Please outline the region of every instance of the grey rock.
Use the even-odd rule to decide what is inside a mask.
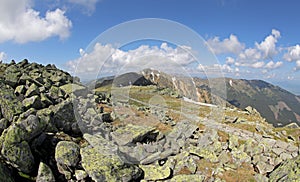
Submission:
[[[188,182],[195,181],[200,182],[204,181],[205,178],[206,177],[200,174],[195,174],[189,175],[181,174],[183,175],[178,175],[174,176],[171,180],[168,181],[173,182]]]
[[[75,174],[76,180],[80,181],[81,180],[85,179],[88,175],[84,170],[75,170]]]
[[[79,161],[79,157],[80,149],[78,145],[76,143],[72,142],[64,141],[60,141],[57,145],[55,151],[55,159],[57,162],[57,163],[68,166],[73,166],[74,168]]]
[[[152,181],[163,180],[169,178],[171,174],[171,170],[170,168],[166,166],[152,165],[139,165],[139,166],[144,172],[144,180]]]
[[[84,169],[93,180],[97,182],[111,181],[112,182],[123,181],[127,182],[129,181],[133,181],[140,177],[142,174],[142,170],[139,168],[133,165],[125,164],[118,156],[113,154],[109,155],[105,155],[105,154],[99,152],[98,150],[91,146],[87,146],[89,147],[82,148],[81,147],[80,152],[82,159],[82,166]]]
[[[27,90],[25,94],[25,97],[29,98],[30,97],[34,96],[35,95],[39,95],[40,93],[39,94],[39,89],[37,85],[35,84],[31,84],[29,88]]]
[[[300,156],[297,157],[293,159],[289,159],[284,162],[277,168],[273,171],[271,173],[269,178],[270,182],[276,182],[295,181],[299,181],[300,177]]]
[[[153,127],[142,126],[129,124],[124,127],[121,127],[119,128],[115,131],[111,133],[111,135],[114,141],[115,141],[119,144],[117,145],[125,145],[136,142],[140,142],[141,141],[150,135],[155,131],[155,128]]]
[[[10,123],[12,121],[14,116],[21,114],[23,112],[23,108],[21,103],[16,97],[14,94],[14,90],[11,88],[7,86],[2,82],[0,80],[0,102],[1,110],[3,117],[7,119]]]
[[[38,174],[36,180],[36,182],[55,182],[55,178],[50,167],[44,163],[42,162],[40,162],[38,170]]]
[[[16,96],[17,95],[18,96],[19,95],[23,95],[27,92],[26,91],[25,85],[20,85],[18,86],[17,86],[14,92]]]
[[[29,98],[25,98],[22,102],[23,106],[27,109],[32,108],[37,109],[41,109],[42,107],[42,103],[40,97],[37,95],[35,95]]]

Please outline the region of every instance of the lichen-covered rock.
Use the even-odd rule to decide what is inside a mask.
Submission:
[[[25,85],[20,85],[16,87],[15,91],[14,92],[16,96],[17,94],[17,96],[22,94],[23,96],[26,92],[26,90]]]
[[[66,84],[62,86],[60,86],[60,90],[61,88],[66,94],[70,95],[72,93],[77,96],[83,96],[87,95],[88,91],[86,87],[76,84],[75,84],[69,83],[71,84]]]
[[[42,93],[41,95],[40,93],[40,95],[41,100],[40,98],[42,105],[44,108],[49,106],[53,104],[53,103],[46,95]]]
[[[26,173],[30,173],[33,170],[35,162],[29,144],[28,144],[32,139],[40,134],[46,126],[44,122],[39,120],[35,115],[30,115],[24,119],[21,117],[17,120],[15,124],[11,125],[8,129],[4,130],[3,134],[1,136],[0,140],[2,144],[1,154],[11,165],[15,167],[21,171]]]
[[[196,182],[200,182],[204,181],[205,177],[203,175],[197,174],[187,175],[181,174],[183,175],[178,175],[174,176],[171,180],[168,181],[173,182],[193,182],[191,181]]]
[[[55,182],[55,178],[50,167],[44,163],[42,162],[40,162],[38,170],[38,174],[36,180],[36,182]]]
[[[80,148],[79,147],[76,143],[67,141],[60,141],[57,145],[55,151],[55,159],[57,162],[57,163],[68,166],[76,166],[76,165],[79,161]]]
[[[29,98],[25,98],[22,102],[23,106],[27,109],[31,108],[40,109],[42,108],[42,103],[40,97],[36,95],[33,96]]]
[[[75,117],[72,102],[70,99],[68,99],[64,101],[56,105],[55,105],[48,107],[52,110],[53,114],[53,119],[55,124],[57,128],[64,131],[65,132],[70,132],[72,129],[72,124],[76,122],[77,122]]]
[[[126,145],[130,143],[141,141],[150,134],[155,131],[155,128],[153,127],[142,126],[129,124],[124,127],[121,127],[119,128],[115,131],[111,133],[111,135],[114,141],[115,141],[119,144],[117,145]]]
[[[231,135],[230,133],[229,138],[229,147],[228,145],[229,149],[234,150],[238,147],[239,143],[238,141],[238,137],[235,135]]]
[[[21,114],[23,112],[23,108],[21,103],[16,97],[14,94],[14,90],[8,86],[6,85],[0,80],[0,101],[1,111],[4,118],[11,122],[12,121],[14,116]]]
[[[35,95],[39,95],[39,89],[37,85],[33,83],[33,84],[30,85],[30,86],[27,90],[25,94],[25,97],[29,98],[30,97],[31,97]]]
[[[35,162],[34,163],[34,158],[31,152],[29,144],[25,141],[22,141],[22,142],[14,144],[10,144],[10,145],[7,144],[2,147],[1,153],[8,162],[13,166],[21,171],[25,173],[29,173],[33,170]]]
[[[107,155],[100,153],[97,149],[92,147],[93,146],[87,146],[89,147],[81,148],[80,152],[82,159],[82,166],[88,174],[94,181],[99,182],[113,182],[122,181],[126,182],[129,181],[133,181],[137,179],[141,176],[142,172],[141,169],[133,165],[126,164],[116,155]]]
[[[88,174],[83,170],[75,170],[75,176],[78,181],[82,180],[88,176]]]
[[[171,174],[171,170],[170,168],[166,166],[152,165],[141,165],[139,166],[144,172],[144,180],[148,180],[153,181],[167,179]]]
[[[219,162],[219,160],[216,154],[212,151],[208,150],[204,148],[199,148],[194,146],[191,146],[188,148],[188,152],[194,155],[196,155],[209,161],[213,163]]]
[[[284,162],[269,175],[270,176],[269,180],[271,181],[269,182],[276,182],[295,181],[299,181],[300,177],[300,156],[296,157],[297,158],[287,160]]]

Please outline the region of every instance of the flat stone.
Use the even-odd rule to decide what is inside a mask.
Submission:
[[[153,180],[153,181],[166,179],[167,178],[171,175],[171,170],[170,168],[166,166],[152,165],[139,165],[139,166],[144,172],[144,180]]]
[[[132,143],[141,141],[145,138],[151,133],[155,131],[155,128],[153,127],[148,127],[136,125],[129,124],[124,127],[121,127],[119,128],[115,131],[111,133],[111,135],[114,141],[115,141],[119,144],[117,145],[126,145]]]
[[[133,165],[125,164],[118,156],[113,154],[109,155],[104,154],[99,152],[98,150],[91,146],[87,146],[89,147],[82,148],[81,147],[80,152],[82,159],[82,166],[87,173],[94,181],[99,182],[107,181],[111,182],[126,181],[134,181],[139,178],[142,174],[142,170],[139,168]]]

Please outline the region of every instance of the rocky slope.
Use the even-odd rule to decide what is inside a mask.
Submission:
[[[100,181],[219,181],[296,181],[300,179],[299,162],[299,128],[275,128],[266,122],[254,108],[250,107],[243,111],[235,108],[225,108],[222,116],[215,118],[209,114],[215,110],[209,106],[199,106],[174,95],[174,88],[162,89],[156,86],[131,86],[127,102],[120,102],[109,97],[112,88],[101,88],[95,92],[80,84],[79,80],[52,65],[44,66],[24,60],[18,63],[0,64],[0,149],[0,181]]]
[[[275,126],[284,126],[294,122],[300,125],[300,99],[295,95],[279,87],[263,81],[259,80],[243,80],[226,78],[227,97],[226,100],[231,104],[242,109],[249,105],[256,108],[267,120]],[[195,79],[196,84],[200,86],[207,86],[208,84],[206,80],[199,79]]]

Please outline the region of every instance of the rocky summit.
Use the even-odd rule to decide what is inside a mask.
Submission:
[[[58,69],[53,65],[44,66],[24,60],[18,63],[12,62],[8,64],[0,64],[0,163],[0,181],[36,181],[41,182],[68,181],[95,182],[132,181],[166,181],[170,182],[199,181],[267,181],[300,181],[300,167],[299,142],[300,130],[297,125],[275,128],[267,122],[255,108],[249,107],[242,109],[234,107],[223,107],[186,100],[181,94],[186,92],[177,92],[171,84],[169,88],[163,88],[152,82],[147,82],[147,76],[135,85],[128,84],[121,75],[121,82],[115,87],[111,84],[100,84],[97,88],[81,84],[78,78],[73,77],[68,73]],[[137,78],[131,72],[131,77]]]

